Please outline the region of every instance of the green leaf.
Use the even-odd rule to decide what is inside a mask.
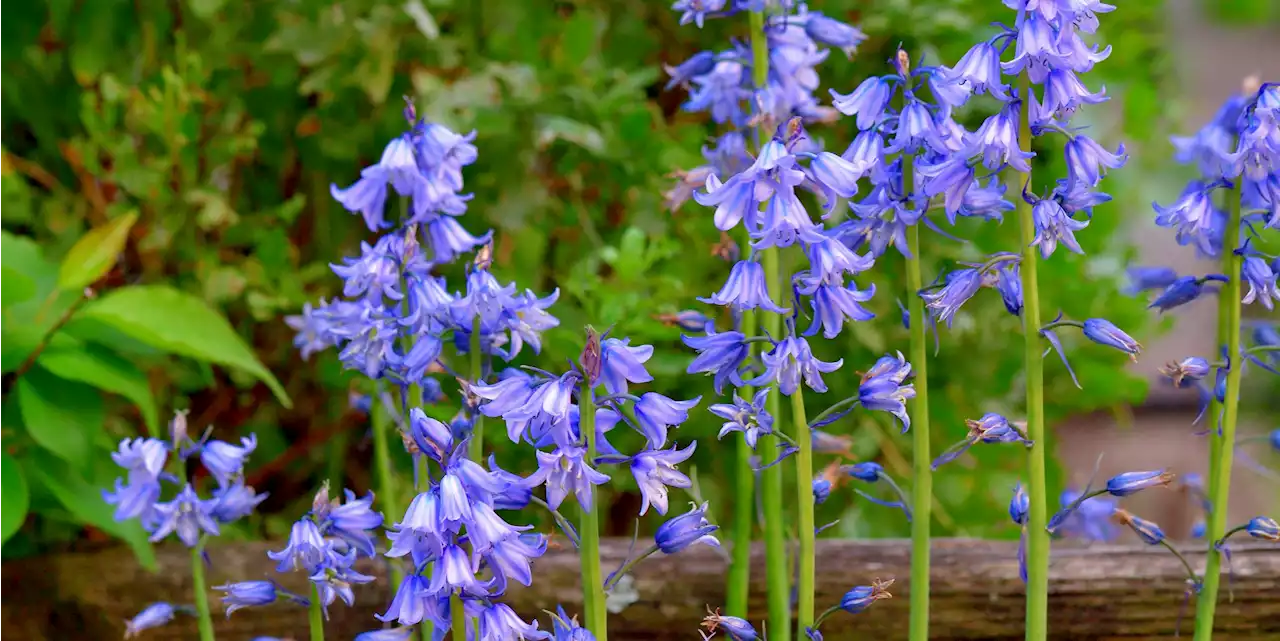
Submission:
[[[95,282],[110,270],[128,240],[128,234],[138,217],[136,212],[130,212],[88,232],[74,244],[63,259],[59,272],[58,287],[63,290],[72,291],[78,290]]]
[[[88,384],[100,389],[119,394],[134,403],[140,410],[149,434],[155,435],[159,433],[159,414],[156,402],[145,374],[132,363],[114,352],[98,345],[88,344],[79,344],[48,348],[36,359],[39,365],[59,377]]]
[[[30,499],[29,489],[23,470],[9,454],[0,452],[0,495],[4,501],[0,508],[0,542],[6,541],[22,527],[28,512]]]
[[[132,548],[140,564],[153,571],[157,568],[154,550],[145,532],[137,521],[117,522],[114,518],[114,508],[102,499],[102,489],[87,481],[79,470],[39,451],[31,453],[30,460],[24,460],[24,468],[29,478],[45,488],[80,522],[91,525],[123,540]]]
[[[17,381],[17,393],[23,421],[27,431],[36,442],[72,465],[80,468],[88,464],[93,437],[103,426],[105,415],[101,396],[95,389],[83,384],[64,380],[39,368],[33,368]]]
[[[537,127],[537,135],[535,143],[539,148],[546,148],[557,140],[564,140],[579,146],[597,156],[604,156],[607,150],[604,138],[598,129],[578,121],[555,115],[540,118]]]
[[[176,354],[241,370],[254,376],[266,384],[285,407],[291,407],[291,401],[278,380],[256,357],[252,350],[225,319],[200,299],[167,286],[156,285],[131,287],[115,290],[85,306],[81,314],[85,318],[102,322],[140,341]]]
[[[0,307],[7,308],[15,304],[29,300],[35,296],[36,288],[34,281],[29,277],[14,269],[3,267],[0,271]]]

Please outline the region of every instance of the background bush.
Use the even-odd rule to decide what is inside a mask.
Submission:
[[[5,556],[29,554],[120,535],[148,555],[143,533],[114,524],[98,493],[116,474],[105,454],[121,436],[161,428],[171,409],[190,408],[192,430],[212,425],[222,439],[258,433],[251,483],[273,494],[243,536],[271,535],[288,524],[272,515],[308,498],[321,479],[343,477],[352,487],[370,487],[367,418],[349,407],[350,380],[330,352],[303,363],[281,318],[338,287],[327,265],[355,252],[367,229],[329,198],[329,184],[347,185],[403,127],[401,95],[414,97],[420,113],[460,131],[477,129],[480,161],[465,172],[474,200],[464,222],[474,232],[495,228],[495,272],[541,292],[560,287],[560,328],[550,333],[538,362],[562,362],[580,349],[582,325],[608,326],[658,348],[650,369],[672,397],[713,396],[709,380],[683,374],[690,353],[656,316],[692,307],[720,285],[728,269],[710,250],[718,238],[707,211],[692,203],[669,213],[661,200],[672,170],[702,164],[698,149],[714,132],[701,118],[678,112],[682,91],[663,91],[662,63],[677,63],[703,47],[718,48],[745,27],[733,20],[682,29],[662,2],[465,0],[236,2],[217,0],[153,2],[51,0],[6,5],[3,14],[4,514]],[[1115,293],[1128,252],[1119,232],[1128,219],[1150,215],[1138,191],[1150,157],[1167,155],[1156,135],[1166,111],[1157,97],[1164,81],[1159,3],[1126,3],[1102,24],[1114,55],[1090,77],[1115,97],[1093,125],[1098,138],[1127,144],[1136,161],[1107,181],[1117,201],[1099,208],[1082,240],[1088,257],[1060,255],[1045,266],[1046,307],[1078,318],[1103,315],[1140,337],[1147,317],[1142,303]],[[862,26],[870,38],[850,62],[835,52],[821,69],[825,86],[848,91],[867,75],[880,73],[898,43],[928,63],[952,62],[1008,12],[995,0],[828,0],[812,7]],[[959,316],[930,367],[939,448],[964,434],[963,419],[989,411],[1021,412],[1021,342],[1007,340],[1019,328],[994,296],[983,296]],[[1021,467],[1021,458],[979,449],[938,488],[938,533],[1012,537],[997,516]],[[808,397],[812,414],[856,388],[857,369],[907,342],[894,298],[904,297],[901,262],[887,257],[869,276],[879,289],[872,308],[880,315],[823,350],[847,362],[824,397]],[[1077,392],[1056,359],[1046,366],[1049,419],[1141,401],[1146,383],[1124,373],[1122,355],[1077,341],[1068,347],[1085,389]],[[80,297],[79,287],[58,287],[61,265],[85,262],[71,247],[90,230],[114,225],[121,260],[94,281],[98,299],[85,304],[20,379],[14,375],[44,336]],[[1015,247],[1016,225],[963,224],[954,232],[970,245],[926,235],[925,270],[931,274],[981,254]],[[906,473],[907,443],[886,423],[864,417],[835,424],[830,431],[854,437],[852,456],[881,459],[892,473]],[[879,536],[905,533],[900,513],[837,499],[821,507],[821,522],[841,518],[842,535]],[[726,485],[731,460],[706,439],[696,458],[702,493],[715,502]],[[615,533],[630,533],[635,496],[628,477],[615,480],[619,519],[606,525]],[[843,149],[855,133],[851,121],[813,130],[831,149]],[[711,439],[719,426],[701,412],[676,437]],[[985,116],[978,106],[964,115],[971,128]],[[1039,169],[1041,177],[1064,175],[1059,166]]]

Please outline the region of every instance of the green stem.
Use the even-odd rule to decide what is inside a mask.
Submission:
[[[913,471],[911,540],[912,544],[910,579],[910,613],[909,638],[913,641],[927,641],[929,632],[930,566],[930,551],[932,492],[931,442],[928,391],[927,366],[928,347],[926,335],[927,323],[923,301],[916,293],[922,286],[921,254],[918,223],[906,229],[908,246],[911,256],[907,261],[907,274],[911,363],[915,375],[914,380],[915,396],[911,416]],[[904,158],[904,180],[911,180],[912,158]]]
[[[1048,520],[1046,470],[1046,441],[1044,411],[1043,349],[1039,333],[1042,324],[1038,280],[1038,248],[1033,245],[1035,230],[1031,204],[1018,197],[1017,207],[1022,255],[1020,270],[1024,300],[1023,312],[1025,349],[1027,437],[1033,443],[1028,449],[1028,481],[1027,489],[1029,501],[1027,548],[1027,601],[1025,637],[1028,641],[1042,641],[1047,638],[1048,576],[1050,541],[1046,526]],[[1019,77],[1019,96],[1021,103],[1019,121],[1019,140],[1021,152],[1030,152],[1032,138],[1029,115],[1029,79],[1025,73]],[[1029,185],[1031,173],[1020,174],[1020,184]]]
[[[193,595],[200,641],[214,641],[215,637],[208,599],[203,556],[205,541],[203,536],[191,551]]]
[[[474,383],[479,382],[483,375],[480,327],[480,318],[477,314],[472,323],[469,349],[470,355],[470,381]],[[483,464],[483,446],[484,428],[483,415],[477,413],[473,418],[474,422],[469,452],[471,459],[475,462]]]
[[[760,489],[765,533],[768,618],[772,641],[791,641],[790,591],[790,577],[787,567],[787,548],[783,510],[782,463],[760,471]],[[768,48],[765,31],[765,15],[761,12],[749,12],[749,23],[754,87],[763,87],[767,84],[769,63]],[[762,262],[771,299],[777,301],[782,291],[778,249],[762,251]],[[769,336],[781,335],[782,316],[768,313],[764,318],[764,328]],[[766,407],[773,416],[778,417],[781,409],[780,394],[770,394]],[[774,438],[762,437],[757,444],[759,451],[774,452]],[[755,128],[757,148],[763,147],[764,135],[760,125]]]
[[[816,630],[819,630],[823,622],[831,615],[841,610],[840,606],[836,605],[828,608],[819,615],[811,627]]]
[[[847,398],[832,405],[811,420],[810,425],[811,428],[818,424],[831,415],[844,410],[858,403],[860,400],[857,396]]]
[[[803,635],[803,631],[814,624],[814,596],[816,569],[815,562],[815,500],[812,489],[813,475],[811,432],[807,421],[802,387],[798,387],[792,397],[792,420],[795,427],[796,455],[796,495],[797,499],[799,555],[798,564],[797,638]]]
[[[638,556],[625,562],[611,577],[611,581],[605,585],[606,589],[610,589],[620,581],[622,577],[629,573],[634,566],[656,553],[659,549],[656,545],[652,545]]]
[[[375,398],[371,405],[370,412],[373,441],[375,475],[377,486],[377,496],[381,498],[385,513],[394,519],[403,513],[400,507],[399,496],[393,474],[387,433],[392,429],[392,420],[389,409],[380,401],[383,390],[380,384],[374,390]],[[398,563],[392,563],[390,567],[394,585],[399,585],[405,575]]]
[[[728,574],[726,589],[726,608],[727,614],[744,618],[748,616],[748,602],[750,583],[750,562],[754,517],[755,474],[751,461],[754,452],[744,438],[736,439],[734,470],[733,532],[732,559]],[[748,312],[743,315],[741,332],[749,337],[756,329],[756,313]],[[739,392],[744,398],[752,398],[753,390],[745,385]]]
[[[468,641],[467,636],[466,615],[462,599],[458,593],[453,593],[450,597],[451,629],[451,634],[453,641]]]
[[[1198,577],[1194,569],[1186,558],[1166,539],[1161,539],[1159,543],[1179,559],[1187,572],[1189,580],[1193,582],[1197,581]]]
[[[1209,543],[1203,587],[1198,600],[1195,633],[1195,641],[1207,641],[1212,637],[1216,604],[1219,590],[1222,556],[1215,543],[1223,538],[1225,534],[1234,446],[1241,379],[1243,367],[1241,352],[1241,257],[1235,254],[1241,227],[1241,179],[1230,192],[1229,219],[1224,234],[1223,251],[1223,270],[1229,279],[1218,296],[1226,308],[1225,321],[1226,348],[1231,364],[1227,377],[1220,436],[1217,430],[1211,431],[1209,437],[1217,446],[1217,457],[1210,486],[1212,508],[1206,538]]]
[[[589,509],[582,509],[579,532],[582,585],[584,600],[584,615],[587,627],[598,641],[607,641],[607,617],[602,573],[600,564],[599,547],[600,528],[598,514],[598,493],[592,493],[596,499]],[[584,377],[579,398],[580,430],[586,441],[588,463],[596,458],[595,404],[593,397],[593,383]]]
[[[309,610],[309,619],[310,641],[324,641],[324,614],[318,587],[316,584],[312,583]]]

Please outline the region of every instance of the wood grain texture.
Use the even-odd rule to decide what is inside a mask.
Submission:
[[[153,601],[189,602],[188,556],[183,548],[166,547],[159,550],[160,571],[153,575],[139,568],[126,548],[4,563],[2,632],[23,641],[122,638],[123,621]],[[1118,546],[1075,547],[1058,542],[1052,559],[1050,628],[1053,639],[1170,639],[1183,602],[1184,574],[1177,560],[1161,548]],[[933,639],[1021,639],[1024,602],[1012,542],[943,539],[933,543]],[[722,600],[725,559],[714,549],[696,547],[678,556],[650,558],[634,574],[635,601],[611,616],[611,639],[698,639],[695,631],[708,603],[714,607]],[[909,541],[825,541],[818,541],[817,602],[820,610],[837,602],[849,587],[895,576],[894,599],[879,602],[857,618],[839,612],[823,626],[826,639],[906,639]],[[1222,638],[1237,641],[1280,639],[1280,545],[1239,541],[1234,546],[1234,602],[1220,604],[1217,622]],[[536,562],[534,587],[513,589],[505,600],[526,616],[563,604],[571,614],[580,610],[577,559],[570,551],[556,550]],[[246,641],[260,635],[306,638],[306,611],[286,604],[245,610],[226,620],[217,600],[213,602],[219,641]],[[265,552],[274,546],[266,543],[243,543],[212,547],[211,584],[273,577],[289,588],[301,590],[300,575],[277,575]],[[385,564],[367,560],[362,569],[379,577],[378,583],[356,587],[356,607],[333,606],[327,638],[342,641],[380,625],[372,616],[389,602]],[[170,626],[146,632],[142,640],[195,639],[194,622],[181,618]],[[608,539],[601,543],[606,571],[617,567],[628,549],[628,540]],[[752,611],[765,612],[763,581],[755,581],[751,589]],[[1194,567],[1203,567],[1203,555],[1198,546],[1184,550]],[[753,549],[753,563],[763,568],[763,547]],[[763,578],[762,569],[751,576]]]

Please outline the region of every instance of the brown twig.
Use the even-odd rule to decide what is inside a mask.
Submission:
[[[69,322],[75,313],[84,303],[93,298],[94,294],[92,288],[85,288],[81,295],[61,316],[57,321],[42,337],[40,341],[15,372],[14,379],[16,381],[33,366],[35,362],[51,341],[53,336]]]

